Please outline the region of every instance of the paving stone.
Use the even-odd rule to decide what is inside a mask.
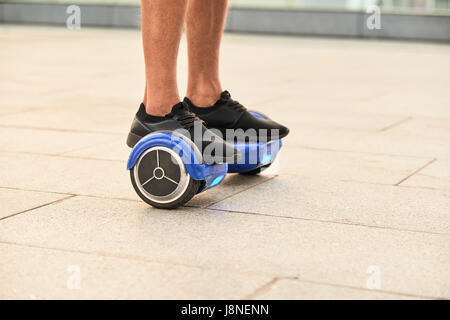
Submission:
[[[370,115],[354,112],[341,112],[338,107],[334,110],[326,111],[326,118],[323,111],[311,110],[311,108],[294,107],[290,105],[286,106],[282,105],[273,110],[269,107],[257,108],[265,111],[268,116],[281,123],[284,123],[294,129],[301,127],[324,128],[330,128],[338,130],[369,131],[377,131],[382,129],[405,118],[405,116],[379,115]],[[301,116],[292,116],[298,112],[301,112]]]
[[[121,108],[106,107],[90,108],[67,108],[50,108],[27,112],[25,117],[22,113],[17,113],[9,115],[0,116],[0,126],[27,128],[55,129],[68,131],[92,133],[102,133],[113,134],[117,137],[123,136],[125,140],[133,117],[133,112],[126,112]]]
[[[309,177],[283,175],[217,203],[211,207],[215,209],[267,214],[297,218],[338,222],[401,229],[450,234],[450,218],[448,214],[450,203],[449,193],[444,191],[426,190],[362,183],[340,182]],[[264,196],[270,194],[270,197]]]
[[[9,169],[0,171],[0,187],[10,187],[28,190],[35,190],[53,192],[60,192],[72,194],[79,194],[104,197],[123,198],[135,200],[139,199],[133,188],[129,177],[129,173],[126,169],[126,160],[121,162],[117,161],[105,161],[51,156],[32,154],[0,153],[0,167]]]
[[[107,254],[120,254],[123,258],[144,259],[161,262],[277,276],[298,276],[305,280],[365,288],[368,277],[367,270],[371,265],[380,268],[382,279],[382,290],[431,297],[450,297],[450,287],[447,275],[450,261],[448,236],[442,235],[363,227],[359,226],[290,219],[199,209],[188,209],[165,211],[152,209],[140,202],[80,197],[76,197],[4,220],[0,222],[0,241]]]
[[[327,128],[316,128],[305,126],[292,126],[289,134],[283,141],[284,146],[297,147],[303,147],[317,149],[323,149],[333,151],[346,151],[361,152],[383,154],[391,154],[385,150],[381,151],[368,148],[364,146],[360,148],[356,146],[365,145],[360,141],[367,141],[377,133],[370,132],[358,131],[345,129]],[[410,156],[407,154],[403,154],[399,152],[394,152],[390,155],[397,155]],[[427,156],[421,156],[429,158]]]
[[[68,121],[64,124],[68,127],[77,127],[80,118],[89,122],[89,110],[83,117],[79,109],[84,107],[101,106],[107,107],[119,105],[130,108],[127,126],[138,105],[144,91],[143,62],[142,51],[135,48],[140,45],[141,38],[137,30],[115,30],[112,34],[98,29],[82,29],[76,32],[71,32],[64,28],[33,27],[32,35],[29,28],[2,26],[0,50],[2,54],[2,62],[8,60],[8,64],[0,62],[0,79],[2,83],[2,104],[10,108],[17,107],[21,108],[44,107],[54,109],[48,114],[50,118],[40,117],[27,119],[13,118],[9,120],[9,124],[25,123],[39,125],[39,120],[46,124],[56,124],[60,119]],[[63,118],[59,109],[73,109],[72,118]],[[117,117],[120,113],[112,109],[108,112]],[[26,87],[27,99],[22,98]],[[98,114],[104,117],[109,113],[103,112]],[[32,46],[33,56],[28,54]],[[110,120],[110,126],[114,127],[115,123]],[[45,86],[38,86],[37,83],[45,83]],[[99,120],[97,126],[103,125]]]
[[[0,246],[0,260],[13,262],[0,265],[0,298],[239,298],[251,296],[265,298],[386,298],[397,297],[450,298],[449,268],[449,186],[448,181],[450,98],[449,47],[437,44],[225,34],[222,49],[222,82],[234,97],[250,109],[261,111],[290,127],[291,133],[286,139],[279,160],[259,177],[229,176],[222,185],[196,197],[187,205],[201,207],[212,205],[213,209],[187,207],[172,211],[158,211],[139,200],[132,187],[125,166],[129,151],[124,145],[131,121],[142,97],[144,85],[144,69],[139,30],[84,29],[71,33],[65,28],[1,25],[0,30],[0,135],[4,148],[0,155],[0,196],[2,212],[20,212],[71,194],[85,194],[0,220],[0,240],[11,243]],[[84,270],[83,290],[66,292],[67,268],[75,260]],[[178,68],[180,95],[186,90],[187,48],[183,38]],[[380,267],[382,292],[367,291],[368,270],[370,266]],[[261,289],[272,278],[297,276],[300,281],[280,280],[266,291]],[[387,186],[399,182],[434,158],[438,159],[397,186]],[[59,153],[62,157],[23,153]],[[7,191],[15,188],[48,192]],[[26,246],[56,247],[58,251]]]
[[[289,50],[276,50],[272,44],[267,66],[275,65],[278,71],[271,70],[267,73],[274,74],[273,78],[280,81],[277,85],[272,84],[271,95],[280,92],[274,111],[280,107],[289,105],[293,108],[310,109],[326,114],[330,112],[362,112],[368,114],[398,115],[441,118],[450,118],[450,96],[444,86],[450,81],[449,69],[450,63],[447,58],[449,51],[448,47],[435,44],[419,47],[415,44],[403,46],[399,43],[343,41],[325,42],[315,39],[296,39],[284,42],[284,49],[288,46]],[[296,74],[286,72],[287,69],[296,70]],[[245,65],[253,65],[256,63],[249,60]],[[268,96],[263,92],[269,88],[262,88],[261,95]],[[413,61],[428,61],[419,65]],[[261,37],[258,41],[262,44],[265,37]],[[395,68],[390,68],[386,65],[395,65]],[[410,68],[413,63],[416,67]],[[273,59],[275,55],[280,58]],[[390,59],[387,64],[385,59]],[[351,62],[352,68],[348,67]]]
[[[394,129],[381,132],[359,132],[351,130],[342,129],[324,128],[301,127],[295,126],[285,140],[285,145],[294,146],[299,146],[322,149],[342,151],[350,151],[414,157],[432,159],[430,158],[450,159],[450,152],[447,146],[445,135],[428,138],[410,135],[407,131],[395,131]]]
[[[393,151],[397,148],[400,150],[408,149],[408,153],[412,155],[423,155],[428,154],[428,156],[437,158],[450,159],[450,148],[448,142],[450,139],[450,130],[449,119],[442,119],[414,118],[381,133],[385,142],[390,139],[390,143],[384,143],[384,146],[375,145],[375,138],[373,145],[375,147],[383,148],[384,150],[389,149]]]
[[[116,138],[109,142],[81,148],[64,153],[65,156],[70,156],[90,158],[119,161],[127,161],[130,154],[131,150],[126,144],[126,134],[122,137]]]
[[[6,244],[0,243],[0,257],[2,261],[0,268],[0,299],[7,299],[240,299],[252,293],[259,287],[271,279],[266,276],[256,275],[166,264],[95,255]]]
[[[306,148],[291,147],[287,145],[280,150],[278,167],[269,172],[276,174],[291,174],[312,177],[318,179],[324,178],[348,181],[348,180],[366,182],[394,185],[431,160],[421,158],[393,156],[378,154],[351,152],[344,152]]]
[[[254,296],[254,299],[262,299],[305,300],[324,300],[392,300],[415,299],[420,299],[420,297],[414,296],[409,296],[383,292],[375,289],[373,290],[365,290],[345,287],[333,286],[325,284],[306,282],[296,280],[282,279],[274,284],[265,292]]]
[[[77,132],[70,132],[46,130],[16,129],[18,128],[0,128],[0,151],[17,152],[37,153],[52,154],[56,155],[85,147],[91,146],[110,141],[115,138],[108,135]]]
[[[223,200],[233,195],[246,190],[251,189],[255,186],[268,180],[273,178],[275,176],[268,174],[264,174],[260,175],[250,176],[235,174],[229,174],[222,183],[218,186],[197,195],[191,200],[187,204],[188,206],[199,207],[206,207]]]
[[[450,191],[450,161],[446,160],[438,160],[421,170],[405,181],[401,184],[402,186],[425,187],[445,190]]]
[[[4,188],[0,188],[0,219],[12,215],[55,201],[68,197],[65,195],[50,193],[10,189]]]

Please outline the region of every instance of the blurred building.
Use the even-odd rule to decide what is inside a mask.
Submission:
[[[450,0],[230,0],[230,9],[227,26],[227,31],[317,36],[329,36],[426,40],[450,42]],[[139,27],[139,0],[0,0],[0,23],[33,23],[65,25],[67,17],[67,6],[72,5],[79,5],[81,9],[81,26],[86,27],[90,26],[113,27]],[[372,19],[378,19],[380,23],[370,25]]]
[[[450,0],[231,0],[231,4],[234,6],[261,7],[270,8],[289,8],[293,9],[306,8],[312,8],[354,10],[360,10],[372,5],[376,5],[384,9],[407,11],[424,11],[428,12],[432,11],[448,11],[450,7]]]

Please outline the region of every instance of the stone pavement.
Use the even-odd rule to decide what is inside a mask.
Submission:
[[[450,46],[441,44],[259,36],[228,34],[224,37],[222,67],[223,85],[248,107],[261,111],[292,128],[277,163],[265,173],[257,177],[228,176],[222,185],[193,199],[186,207],[173,211],[156,210],[143,203],[134,192],[125,165],[129,152],[125,140],[129,125],[143,92],[144,78],[140,36],[137,30],[84,29],[72,32],[62,28],[1,25],[0,34],[0,299],[84,298],[279,299],[352,298],[367,299],[450,298]],[[186,47],[183,43],[180,54],[180,88],[183,93],[186,77]]]

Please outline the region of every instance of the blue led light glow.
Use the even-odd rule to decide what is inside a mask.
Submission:
[[[272,159],[272,155],[270,154],[266,154],[263,158],[262,163],[265,163],[263,164],[270,162]]]
[[[221,176],[216,177],[212,183],[211,183],[209,187],[211,188],[217,185],[223,180],[225,176],[223,175],[219,175]]]

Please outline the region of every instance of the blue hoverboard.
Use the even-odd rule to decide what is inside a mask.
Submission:
[[[203,161],[203,157],[197,146],[189,139],[183,135],[175,132],[163,131],[157,131],[149,134],[142,138],[133,148],[127,164],[133,187],[141,199],[147,203],[157,208],[174,209],[186,203],[196,194],[203,192],[220,184],[224,179],[227,173],[238,173],[252,175],[257,174],[271,165],[282,145],[281,140],[275,140],[265,143],[235,143],[235,147],[242,153],[242,159],[236,163],[207,164]],[[254,116],[264,119],[268,118],[260,113],[251,112]]]

